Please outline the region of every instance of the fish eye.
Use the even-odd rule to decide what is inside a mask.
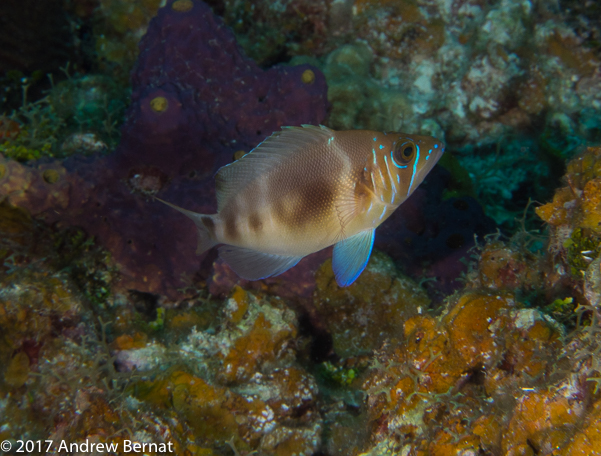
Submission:
[[[400,143],[396,145],[394,153],[394,159],[399,163],[406,163],[410,161],[414,158],[415,154],[416,148],[415,144],[411,141],[405,141],[407,142]]]

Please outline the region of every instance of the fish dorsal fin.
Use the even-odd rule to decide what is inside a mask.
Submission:
[[[308,146],[324,142],[332,138],[335,132],[324,126],[301,125],[303,127],[284,127],[281,131],[275,132],[242,158],[219,169],[216,176],[216,188],[218,207],[219,212],[232,196],[239,193],[248,183],[259,177],[263,178],[274,168],[292,155],[306,149]]]
[[[303,257],[301,256],[289,256],[270,254],[260,252],[250,249],[229,245],[225,245],[219,248],[219,254],[222,259],[226,261],[236,274],[245,279],[250,280],[258,280],[269,277],[278,275],[295,266]]]
[[[339,286],[344,287],[351,285],[358,277],[365,268],[368,262],[373,246],[375,229],[363,231],[339,242],[334,246],[333,253],[332,265],[336,280]]]

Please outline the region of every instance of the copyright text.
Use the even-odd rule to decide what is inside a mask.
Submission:
[[[5,440],[0,443],[0,448],[4,453],[14,452],[12,453],[53,452],[84,453],[105,452],[125,452],[140,453],[144,452],[165,453],[172,453],[175,451],[172,442],[164,443],[157,443],[137,442],[129,440],[124,440],[121,442],[112,442],[108,443],[100,442],[91,442],[87,440],[83,442],[71,443],[64,440],[59,441],[47,440]]]

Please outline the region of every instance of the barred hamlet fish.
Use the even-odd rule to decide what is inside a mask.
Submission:
[[[219,248],[219,254],[240,277],[250,280],[256,280],[280,274],[296,265],[305,256],[334,244],[332,266],[339,286],[351,285],[365,268],[372,250],[375,229],[402,203],[410,196],[443,154],[444,144],[432,137],[390,132],[361,131],[334,131],[323,126],[304,125],[300,127],[286,127],[270,136],[243,158],[220,169],[216,176],[218,213],[210,215],[200,214],[166,203],[191,218],[198,228],[198,254],[218,244],[226,244]]]

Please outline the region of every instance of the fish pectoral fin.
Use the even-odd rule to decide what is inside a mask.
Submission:
[[[356,217],[365,212],[368,200],[370,202],[371,195],[361,186],[359,191],[355,188],[351,188],[351,187],[344,189],[335,204],[336,211],[340,225],[340,230],[334,242],[338,242],[346,237],[345,229],[350,222]]]
[[[245,279],[250,280],[258,280],[281,274],[296,265],[303,257],[301,256],[292,256],[278,255],[259,252],[255,250],[228,245],[225,245],[219,248],[219,255],[231,268],[236,274]]]
[[[338,218],[340,225],[340,230],[339,234],[342,238],[346,236],[345,229],[349,222],[356,217],[359,213],[359,202],[355,199],[350,198],[346,199],[341,199],[336,203],[335,207]]]
[[[336,280],[339,286],[344,287],[351,285],[358,277],[365,268],[368,262],[373,246],[375,229],[371,229],[359,233],[339,242],[334,246],[332,264],[333,269]]]

